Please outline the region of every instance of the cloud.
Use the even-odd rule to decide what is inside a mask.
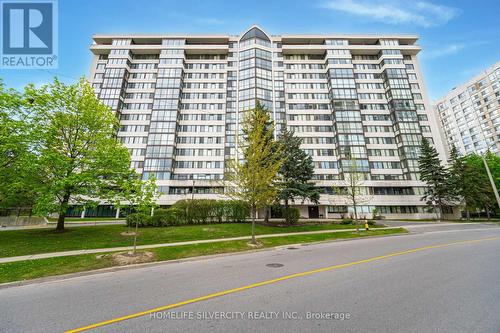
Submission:
[[[391,24],[413,24],[428,28],[445,24],[446,23],[460,14],[460,10],[455,8],[423,1],[381,0],[375,0],[371,1],[365,0],[328,0],[321,5],[325,8],[367,18],[368,19]]]
[[[425,49],[422,53],[422,57],[428,58],[429,59],[438,58],[458,53],[460,51],[466,47],[466,43],[453,43],[445,45],[435,48],[434,48],[429,51],[425,51]]]
[[[442,44],[436,47],[427,47],[423,49],[422,54],[422,58],[433,59],[451,55],[456,54],[463,50],[467,48],[488,44],[491,42],[487,41],[474,41],[472,42],[459,42],[446,44]]]

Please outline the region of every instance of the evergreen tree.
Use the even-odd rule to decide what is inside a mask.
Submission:
[[[453,200],[453,192],[448,171],[445,168],[441,163],[438,153],[434,147],[430,144],[428,139],[424,137],[421,144],[419,160],[419,167],[421,180],[427,184],[424,195],[421,200],[425,200],[427,205],[434,208],[439,220],[443,215],[443,208],[447,202]]]
[[[280,176],[280,189],[278,195],[278,199],[284,201],[286,211],[288,210],[290,202],[295,202],[296,199],[300,199],[303,201],[308,200],[317,205],[320,195],[319,190],[310,182],[314,174],[314,166],[312,158],[303,151],[300,147],[302,139],[294,136],[294,131],[284,130],[279,140],[281,144],[283,161],[279,172]],[[288,214],[286,214],[287,219],[287,223],[290,223]]]

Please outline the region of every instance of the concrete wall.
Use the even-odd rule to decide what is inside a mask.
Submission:
[[[14,226],[35,225],[41,225],[46,224],[46,220],[42,217],[36,217],[22,216],[18,217],[14,216],[0,216],[0,226]]]

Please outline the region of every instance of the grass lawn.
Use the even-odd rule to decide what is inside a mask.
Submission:
[[[127,246],[132,245],[133,237],[120,235],[128,230],[128,227],[121,225],[106,225],[104,226],[68,227],[64,233],[59,233],[52,229],[13,230],[0,232],[0,257],[6,257],[73,250]],[[251,223],[228,223],[224,224],[196,225],[172,227],[144,228],[139,229],[138,245],[178,242],[196,240],[246,236],[251,234]],[[256,225],[256,234],[265,234],[322,230],[345,229],[355,228],[355,225],[325,224],[320,225],[276,227]]]
[[[103,225],[105,226],[72,227],[67,228],[62,234],[52,229],[9,230],[0,232],[0,258],[42,253],[88,249],[92,249],[132,245],[133,237],[120,235],[128,230],[128,227],[121,225]],[[158,228],[140,228],[137,243],[139,245],[167,243],[180,242],[194,240],[248,236],[251,232],[251,223],[224,223],[222,224],[196,225]],[[351,224],[325,224],[319,225],[276,227],[257,225],[255,229],[257,235],[291,232],[340,229],[350,229],[356,227]]]
[[[99,222],[103,221],[107,222],[114,221],[124,221],[125,219],[126,218],[121,218],[117,219],[113,217],[98,217],[78,218],[74,217],[68,218],[68,216],[65,220],[65,222]],[[48,218],[48,221],[53,222],[57,222],[57,218]]]
[[[24,261],[10,263],[0,264],[0,283],[23,280],[62,274],[93,270],[101,268],[110,267],[114,265],[111,259],[107,256],[98,259],[95,254],[83,255]],[[155,261],[161,261],[215,254],[244,251],[253,249],[248,244],[247,240],[241,241],[229,241],[225,242],[167,247],[152,249],[147,250],[151,252],[155,252]],[[403,233],[408,232],[402,228],[397,229],[379,230],[362,231],[358,234],[354,231],[325,234],[301,235],[267,238],[258,240],[263,244],[263,247],[271,247],[290,244],[304,243],[331,240]]]
[[[450,222],[467,223],[500,223],[500,219],[494,218],[496,219],[490,219],[489,221],[486,219],[475,219],[465,220],[467,219],[459,220],[454,220]]]

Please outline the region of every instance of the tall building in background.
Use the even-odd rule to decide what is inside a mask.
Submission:
[[[498,154],[500,149],[500,62],[498,62],[466,83],[454,88],[445,96],[437,101],[434,106],[435,112],[439,114],[443,132],[447,145],[448,153],[453,145],[461,155],[477,152],[478,153],[484,153],[488,148],[492,151]]]
[[[444,159],[444,149],[435,115],[430,108],[417,58],[419,50],[416,36],[389,35],[269,35],[255,25],[240,35],[94,35],[91,50],[94,55],[90,79],[99,98],[116,112],[122,124],[117,137],[131,150],[132,166],[146,179],[154,175],[162,193],[159,205],[170,205],[183,198],[223,198],[222,181],[226,161],[237,154],[239,123],[245,110],[253,108],[257,99],[269,109],[277,126],[277,136],[286,126],[304,139],[302,148],[315,160],[315,184],[322,192],[319,207],[306,202],[299,204],[302,216],[312,218],[349,216],[353,211],[341,197],[333,193],[332,186],[341,185],[343,176],[349,169],[350,157],[355,159],[365,175],[365,195],[370,200],[362,205],[360,215],[370,216],[374,208],[387,217],[414,217],[435,216],[426,212],[421,197],[425,185],[419,180],[418,165],[419,147],[423,136],[429,138]]]

